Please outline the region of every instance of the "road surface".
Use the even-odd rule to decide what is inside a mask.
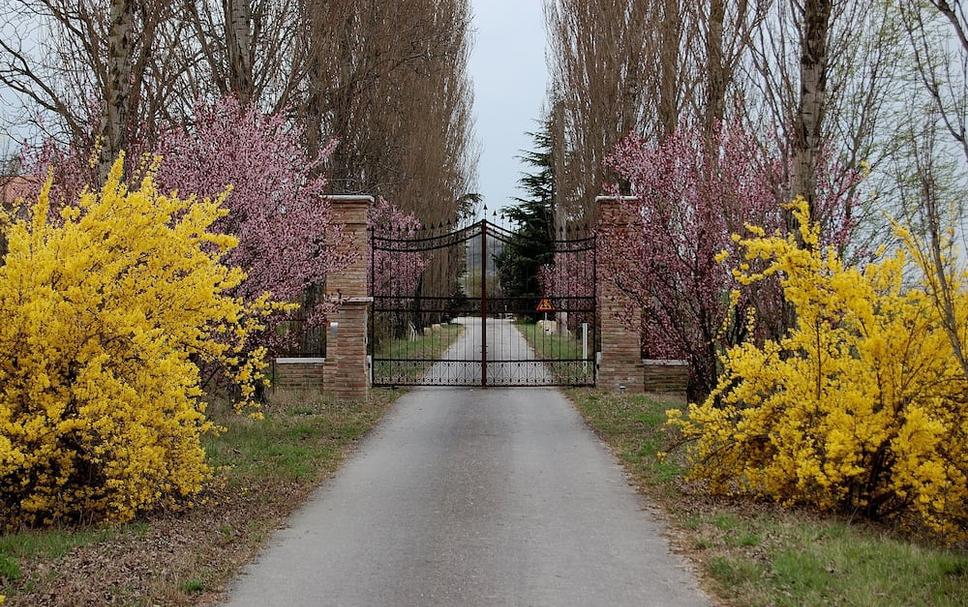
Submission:
[[[628,483],[619,465],[558,390],[539,388],[425,388],[407,393],[347,462],[273,538],[264,552],[229,588],[230,607],[302,606],[596,606],[680,607],[709,605],[680,559],[671,554],[661,528]],[[473,331],[460,338],[473,339]]]
[[[440,361],[429,369],[425,375],[424,382],[428,384],[457,384],[469,386],[481,386],[482,372],[481,355],[484,330],[487,334],[487,361],[503,361],[487,363],[488,385],[493,386],[505,386],[553,383],[551,375],[542,363],[535,361],[538,357],[523,335],[509,319],[489,318],[483,329],[480,317],[461,317],[453,321],[463,326],[462,334],[440,357]]]

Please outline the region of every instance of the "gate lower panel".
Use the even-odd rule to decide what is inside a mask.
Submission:
[[[561,284],[564,294],[505,297],[492,266],[495,253],[508,244],[508,232],[482,221],[467,228],[428,238],[392,238],[373,235],[373,300],[370,334],[373,386],[590,386],[595,384],[596,314],[593,276],[584,276],[570,282],[550,279],[549,286]],[[594,239],[556,242],[555,271],[560,274],[566,264],[586,270],[591,267],[586,258],[594,253]],[[396,271],[401,265],[415,260],[429,268],[418,281],[404,281]],[[580,264],[569,263],[581,255]],[[441,277],[441,269],[452,274]]]

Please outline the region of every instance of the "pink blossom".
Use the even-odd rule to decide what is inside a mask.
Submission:
[[[570,251],[562,250],[555,252],[553,263],[542,266],[538,271],[538,280],[543,296],[572,297],[593,297],[595,293],[594,288],[594,258],[592,250]]]
[[[179,126],[163,132],[156,149],[163,159],[156,179],[162,189],[212,198],[231,186],[226,203],[229,213],[215,228],[221,232],[238,236],[239,244],[229,255],[228,262],[247,270],[247,279],[240,288],[240,294],[248,300],[269,292],[275,300],[299,301],[310,288],[323,282],[327,274],[348,265],[360,252],[347,250],[339,226],[334,224],[321,167],[333,151],[332,145],[323,150],[318,159],[310,159],[300,143],[301,131],[281,114],[266,115],[254,107],[243,107],[234,97],[226,97],[212,104],[198,103],[195,108],[192,124]],[[329,307],[319,301],[308,312],[311,321],[319,323]]]
[[[75,204],[84,189],[97,181],[97,169],[91,161],[94,148],[66,147],[58,146],[52,139],[45,139],[35,146],[25,148],[22,152],[22,173],[28,177],[31,185],[24,193],[24,199],[28,201],[37,197],[49,172],[54,176],[50,196],[52,212],[50,218],[57,219],[57,209]]]
[[[729,293],[737,286],[732,274],[737,255],[730,235],[744,232],[748,223],[773,231],[783,229],[782,213],[774,185],[785,161],[767,156],[752,136],[735,123],[719,127],[709,142],[702,128],[684,126],[656,145],[633,135],[618,144],[606,165],[630,185],[635,198],[619,203],[629,226],[602,225],[599,235],[599,277],[627,295],[645,318],[628,317],[630,328],[643,322],[643,355],[653,358],[685,358],[691,362],[696,393],[706,392],[716,379],[718,355],[726,345],[782,330],[782,297],[775,281],[762,282],[753,289],[744,289],[739,301],[731,303]],[[820,171],[820,191],[816,207],[826,228],[826,242],[842,243],[849,236],[853,186],[852,172],[833,171],[829,164]],[[748,334],[746,318],[754,312],[757,319],[755,335]],[[722,250],[733,253],[724,261],[716,257]],[[833,174],[848,175],[847,179],[832,179]]]
[[[412,252],[406,250],[412,246],[405,241],[414,239],[422,227],[421,222],[412,214],[403,211],[380,196],[371,210],[370,219],[370,231],[377,240],[373,252],[372,268],[370,284],[370,292],[377,296],[388,296],[411,297],[416,295],[421,276],[429,261],[428,255],[416,251]]]

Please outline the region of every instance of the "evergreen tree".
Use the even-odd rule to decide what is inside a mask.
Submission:
[[[550,123],[546,120],[538,132],[528,133],[534,141],[534,150],[526,151],[519,158],[531,169],[524,172],[519,181],[519,186],[525,196],[514,198],[514,205],[504,210],[505,214],[515,225],[512,237],[495,260],[503,292],[507,296],[537,296],[541,293],[537,277],[539,268],[553,262],[554,215],[553,210],[555,191],[553,145]]]

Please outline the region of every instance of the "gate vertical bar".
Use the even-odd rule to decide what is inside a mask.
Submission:
[[[487,227],[486,210],[481,225],[481,253],[482,257],[481,266],[481,366],[481,384],[482,388],[487,386],[487,344],[486,321],[488,311],[487,288]]]

